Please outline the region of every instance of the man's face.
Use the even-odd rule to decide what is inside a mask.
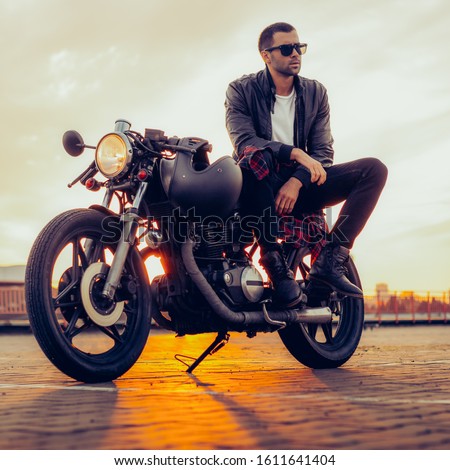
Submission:
[[[282,75],[291,76],[299,75],[298,74],[301,68],[301,57],[294,48],[289,56],[283,56],[278,48],[270,52],[264,51],[261,54],[265,62],[268,66],[271,72],[275,71]],[[288,33],[284,32],[276,32],[273,36],[273,43],[271,47],[281,46],[279,45],[298,43],[299,41],[298,33],[294,30]]]

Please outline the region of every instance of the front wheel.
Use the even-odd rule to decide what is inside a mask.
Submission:
[[[74,209],[58,215],[40,233],[31,250],[26,268],[25,285],[26,304],[31,328],[41,348],[51,362],[64,373],[77,380],[85,382],[100,382],[113,380],[125,373],[138,359],[147,341],[151,321],[149,283],[145,266],[137,251],[131,247],[122,275],[121,284],[112,302],[106,301],[101,293],[117,243],[105,238],[103,223],[105,215],[92,209]]]
[[[320,305],[329,306],[333,314],[331,322],[322,325],[312,324],[298,324],[287,327],[278,332],[285,346],[294,357],[305,366],[316,369],[336,368],[348,361],[355,351],[359,343],[364,325],[364,299],[348,297],[340,298],[326,290],[322,290],[323,296]],[[353,262],[350,258],[346,264],[349,280],[356,285],[361,288],[360,278]],[[313,293],[318,299],[320,295],[320,290]]]

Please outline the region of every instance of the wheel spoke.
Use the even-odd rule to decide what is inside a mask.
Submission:
[[[103,248],[103,244],[99,241],[96,241],[92,240],[92,243],[95,245],[90,256],[90,263],[97,262],[97,261],[104,262],[105,260],[105,256]]]
[[[84,270],[86,270],[89,264],[83,246],[81,245],[81,241],[80,237],[77,237],[76,242],[74,245],[77,248],[74,250],[77,254],[77,258],[79,257],[81,262],[81,266],[82,266]],[[76,263],[77,265],[78,263],[78,259]]]
[[[315,339],[316,337],[318,326],[317,324],[309,324],[307,325],[308,333],[310,337]]]
[[[53,300],[54,305],[55,309],[64,305],[60,303],[61,299],[62,299],[70,293],[78,284],[78,280],[74,280],[69,283]],[[70,303],[72,302],[67,302]]]
[[[128,316],[133,314],[134,312],[134,311],[133,307],[128,304],[130,303],[125,303],[124,308],[124,313]]]
[[[132,307],[129,303],[125,303],[124,309],[123,312],[126,316],[127,319],[126,324],[127,326],[128,324],[128,323],[133,317],[136,313],[136,307]]]
[[[113,339],[116,344],[119,343],[123,343],[124,341],[117,328],[115,324],[109,327],[104,327],[97,325],[98,329],[107,336],[112,339]]]
[[[79,246],[78,239],[76,239],[72,241],[73,250],[72,248],[72,270],[71,268],[72,273],[71,277],[75,280],[79,278]]]
[[[301,275],[303,279],[306,279],[308,272],[309,274],[310,269],[307,265],[302,262],[301,261],[298,267],[300,271]]]
[[[325,336],[326,340],[327,343],[332,344],[334,343],[333,333],[332,328],[333,330],[332,322],[328,322],[330,323],[322,324],[322,329]]]
[[[80,313],[77,309],[72,316],[66,328],[64,329],[64,333],[65,337],[71,341],[74,337],[81,333],[85,329],[89,328],[89,324],[85,322],[79,327],[75,326],[80,317]]]

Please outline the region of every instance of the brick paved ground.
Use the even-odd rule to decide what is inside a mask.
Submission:
[[[211,335],[177,338],[171,335],[153,331],[143,355],[135,366],[123,377],[112,383],[89,385],[77,383],[63,375],[48,362],[30,334],[0,333],[0,449],[450,449],[450,329],[449,325],[431,326],[376,327],[365,331],[359,348],[348,364],[337,370],[312,371],[295,361],[283,347],[277,335],[262,334],[249,341],[244,335],[232,334],[228,345],[201,365],[193,377],[185,373],[182,365],[173,359],[174,354],[198,355],[215,336]]]

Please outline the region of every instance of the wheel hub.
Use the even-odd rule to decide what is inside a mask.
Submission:
[[[99,262],[90,265],[86,270],[81,281],[81,297],[84,309],[93,322],[100,326],[106,327],[111,326],[117,322],[122,314],[124,309],[124,301],[118,302],[108,300],[103,297],[102,292],[109,269],[107,263]]]

